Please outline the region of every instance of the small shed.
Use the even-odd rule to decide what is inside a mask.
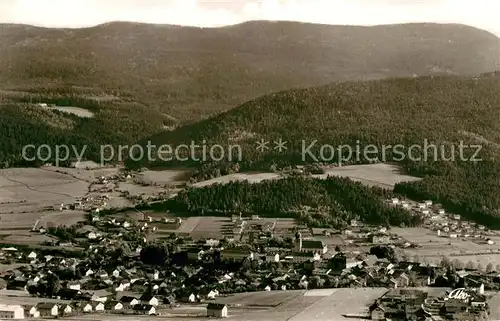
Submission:
[[[228,310],[226,304],[210,303],[207,306],[207,317],[211,317],[224,318],[228,317]]]

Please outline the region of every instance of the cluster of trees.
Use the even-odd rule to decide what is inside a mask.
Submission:
[[[342,227],[350,223],[350,220],[359,217],[365,222],[373,224],[415,226],[422,222],[420,217],[413,215],[404,209],[390,206],[384,203],[383,199],[390,196],[390,192],[374,187],[367,187],[358,182],[354,182],[348,178],[330,177],[324,180],[298,176],[286,178],[281,180],[266,181],[256,184],[246,182],[231,182],[227,184],[217,184],[202,188],[192,188],[180,192],[176,198],[167,202],[167,207],[172,210],[180,212],[188,212],[201,214],[214,213],[236,213],[240,212],[249,213],[257,213],[261,215],[295,217],[313,226],[322,227]]]
[[[47,234],[57,237],[59,241],[71,241],[80,236],[82,236],[78,233],[78,229],[82,226],[80,225],[73,225],[69,227],[63,226],[53,227],[49,227],[47,230]]]
[[[53,273],[49,273],[42,283],[41,282],[35,285],[30,285],[27,289],[30,294],[42,297],[46,297],[50,298],[55,296],[61,288],[61,283],[59,277]]]

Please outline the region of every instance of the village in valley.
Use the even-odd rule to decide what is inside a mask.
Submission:
[[[499,235],[483,226],[471,223],[445,211],[432,201],[416,202],[401,198],[386,199],[387,206],[402,207],[424,218],[424,225],[418,228],[371,226],[354,219],[342,230],[309,227],[291,218],[260,217],[257,213],[223,213],[219,216],[185,216],[162,210],[143,209],[140,204],[153,203],[175,192],[175,186],[148,197],[123,191],[123,185],[136,185],[144,191],[152,185],[138,183],[137,178],[144,174],[112,170],[105,174],[95,174],[94,180],[88,180],[88,189],[68,203],[44,205],[47,216],[31,220],[29,232],[22,232],[31,243],[9,239],[15,231],[2,235],[0,252],[0,318],[28,319],[53,318],[81,319],[87,317],[109,319],[141,315],[181,320],[201,317],[263,319],[282,317],[289,320],[310,320],[312,314],[330,304],[338,306],[324,320],[364,319],[385,320],[485,320],[498,314],[500,281],[500,265],[493,264],[500,253]],[[118,199],[133,205],[119,209],[106,206]],[[71,216],[80,213],[69,225],[60,215]],[[0,218],[7,224],[20,224],[7,219],[13,214],[5,214]],[[73,172],[81,174],[91,170],[86,169]],[[475,257],[484,257],[486,261],[476,261]]]

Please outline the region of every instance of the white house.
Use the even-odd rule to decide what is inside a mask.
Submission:
[[[148,315],[152,315],[156,314],[156,309],[154,306],[142,304],[138,304],[133,307],[134,312],[138,314]]]
[[[110,301],[105,304],[105,308],[108,310],[116,311],[120,311],[123,310],[124,307],[122,303],[117,301]]]
[[[271,287],[269,285],[265,287],[264,290],[267,291],[271,291]]]
[[[61,306],[60,312],[64,315],[68,315],[72,313],[72,307],[68,304],[64,304],[66,305]]]
[[[81,286],[80,282],[68,282],[67,284],[67,288],[73,290],[81,290]]]
[[[188,298],[188,302],[192,303],[196,301],[196,296],[192,293],[191,293]]]
[[[130,282],[128,281],[121,281],[119,285],[116,288],[115,286],[115,291],[118,292],[122,292],[127,290],[130,286]]]
[[[207,317],[226,318],[228,317],[228,310],[226,305],[224,304],[209,303],[207,306]]]
[[[100,271],[97,273],[97,277],[102,278],[106,278],[108,277],[108,273],[105,271]]]
[[[120,270],[116,269],[112,272],[113,277],[117,278],[120,277]]]
[[[93,308],[91,304],[89,303],[88,303],[84,305],[82,310],[83,310],[84,313],[88,313],[92,312]]]
[[[108,298],[109,294],[108,292],[104,290],[105,291],[98,290],[100,291],[95,291],[91,298],[91,301],[100,302],[106,302]]]
[[[275,253],[277,254],[269,254],[265,256],[266,263],[267,262],[276,262],[276,263],[280,261],[280,258],[279,254]]]
[[[90,276],[94,274],[94,271],[90,269],[86,271],[85,276]]]
[[[34,318],[38,318],[40,317],[40,313],[36,307],[37,306],[32,306],[28,311],[29,318],[30,317]]]
[[[90,240],[94,240],[98,238],[98,234],[94,232],[90,232],[87,234],[87,238]]]
[[[31,252],[27,257],[32,260],[35,260],[37,258],[37,254],[35,252]]]
[[[154,306],[158,306],[159,304],[159,300],[155,296],[151,296],[147,294],[144,294],[140,299],[141,303],[144,304]]]
[[[0,305],[0,319],[24,319],[24,308],[20,305],[2,305],[4,304]]]
[[[215,297],[219,295],[219,291],[217,290],[211,290],[207,295],[207,299],[215,299]]]
[[[97,312],[101,312],[105,310],[105,306],[103,302],[93,302],[92,305],[93,310]]]
[[[58,309],[58,305],[54,303],[38,303],[36,307],[40,314],[40,317],[48,317],[57,316],[59,311]]]

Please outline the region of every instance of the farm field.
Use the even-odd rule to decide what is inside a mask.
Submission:
[[[326,174],[318,175],[313,175],[314,177],[323,178],[334,175],[335,176],[347,177],[370,186],[379,186],[379,187],[392,189],[396,183],[407,181],[413,181],[420,180],[420,178],[415,177],[404,174],[396,165],[390,164],[380,163],[378,164],[369,164],[346,166],[325,169]]]
[[[94,113],[86,109],[78,107],[70,106],[57,106],[53,107],[44,107],[51,110],[57,110],[62,112],[71,114],[84,118],[90,118],[94,117]]]
[[[229,306],[254,307],[264,307],[273,308],[279,306],[279,305],[292,300],[298,297],[302,297],[306,291],[294,290],[296,291],[280,291],[258,292],[239,293],[228,297],[222,298],[217,299],[217,302],[223,303]]]
[[[401,172],[398,166],[390,164],[378,163],[380,164],[370,164],[346,166],[330,168],[332,167],[325,168],[325,174],[312,175],[312,177],[324,179],[330,176],[338,176],[351,178],[352,180],[361,182],[370,186],[378,186],[384,188],[392,189],[396,183],[407,181],[413,181],[420,180],[420,178],[407,175]],[[238,173],[227,175],[204,181],[193,184],[194,187],[203,187],[218,183],[224,184],[233,181],[243,181],[247,180],[252,183],[258,183],[264,180],[279,179],[284,177],[277,173],[269,173],[257,172],[255,173]]]
[[[83,161],[83,162],[75,164],[77,168],[67,168],[51,166],[46,166],[40,169],[41,170],[63,174],[78,180],[82,180],[90,183],[99,177],[104,176],[108,176],[115,175],[119,173],[120,169],[119,167],[98,167],[96,163]],[[86,167],[92,168],[86,171]]]
[[[484,267],[489,263],[496,264],[500,264],[500,236],[493,236],[489,237],[496,243],[492,245],[476,243],[474,239],[464,239],[460,238],[452,239],[445,237],[440,237],[433,231],[423,228],[391,228],[391,232],[396,234],[406,239],[411,242],[414,242],[422,246],[419,248],[410,248],[405,250],[406,254],[411,257],[419,256],[423,261],[434,262],[440,262],[445,255],[452,260],[458,259],[465,264],[469,261],[482,264]]]
[[[232,225],[230,218],[224,217],[217,217],[208,216],[204,217],[191,217],[187,219],[194,219],[188,226],[193,228],[190,233],[193,239],[210,238],[222,238],[224,234],[224,230],[229,229],[232,233]],[[196,218],[196,226],[194,220]]]
[[[51,208],[56,205],[72,203],[79,197],[85,196],[88,190],[89,182],[82,178],[68,173],[58,172],[60,168],[50,167],[41,168],[16,168],[0,170],[0,235],[3,243],[14,244],[36,245],[46,241],[52,240],[50,237],[30,232],[36,221],[40,219],[38,227],[46,227],[54,223],[69,226],[85,219],[85,211],[47,211],[47,207]]]
[[[85,195],[88,187],[88,183],[67,175],[42,169],[29,168],[0,169],[0,213],[16,213],[39,209],[48,206],[53,206],[58,203],[66,203],[71,202],[77,197]]]
[[[263,181],[263,180],[278,179],[282,177],[276,173],[263,173],[259,172],[257,173],[238,173],[222,176],[193,184],[193,187],[203,187],[212,185],[218,183],[223,184],[228,183],[232,181],[243,181],[247,180],[251,183],[259,183]]]
[[[384,288],[361,288],[359,289],[338,289],[330,295],[324,297],[303,310],[303,311],[288,320],[293,321],[311,321],[315,320],[328,321],[355,320],[362,320],[365,318],[343,317],[346,315],[353,315],[365,316],[369,315],[368,310],[368,306],[372,304],[375,300],[388,291]]]
[[[190,174],[190,170],[181,169],[177,170],[168,170],[154,171],[150,170],[141,172],[134,175],[137,178],[145,183],[149,184],[158,185],[174,185],[185,184]]]

